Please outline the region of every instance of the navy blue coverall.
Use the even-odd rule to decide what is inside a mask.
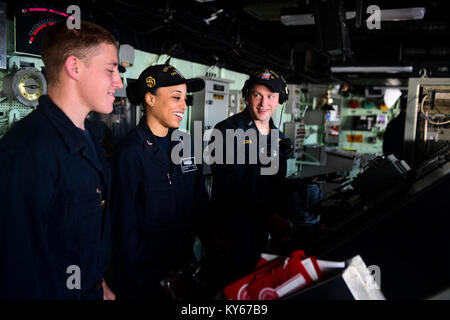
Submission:
[[[95,150],[90,147],[89,142],[65,114],[52,101],[49,96],[40,96],[38,108],[20,121],[5,134],[0,143],[0,299],[102,299],[101,279],[104,275],[110,252],[110,218],[104,201],[108,201],[110,179],[109,168],[103,151],[96,139],[92,139],[98,155],[92,154]],[[77,277],[81,286],[77,286]]]
[[[249,272],[259,259],[261,253],[266,251],[269,230],[268,219],[272,214],[284,215],[283,208],[286,200],[285,185],[285,179],[287,167],[287,156],[282,150],[275,156],[279,157],[279,164],[277,173],[273,175],[261,175],[261,168],[265,166],[259,161],[255,164],[249,163],[249,154],[252,143],[258,145],[259,137],[257,141],[252,141],[247,137],[242,141],[234,140],[234,164],[224,164],[212,164],[213,181],[210,208],[215,221],[215,228],[223,239],[231,244],[231,257],[224,264],[223,279],[229,282]],[[241,129],[245,131],[252,129],[259,132],[250,115],[248,107],[241,112],[217,124],[214,128],[222,132],[224,139],[224,147],[226,151],[225,141],[226,129]],[[238,144],[245,144],[245,164],[237,164],[236,152]],[[275,154],[271,147],[269,134],[268,138],[267,150],[262,150],[258,147],[257,152],[265,152],[267,156]],[[270,123],[270,129],[277,129],[271,118]],[[279,131],[279,139],[285,139],[283,132]]]
[[[112,198],[114,245],[114,285],[118,298],[130,299],[161,298],[166,297],[159,283],[169,272],[177,270],[188,262],[195,262],[193,250],[194,234],[198,235],[204,220],[208,200],[201,165],[187,166],[172,164],[166,150],[161,148],[143,117],[137,127],[126,136],[113,160],[113,177]],[[185,142],[171,141],[169,146],[171,151],[176,144]],[[169,129],[168,134],[170,138],[175,129]],[[190,158],[186,153],[182,157]]]

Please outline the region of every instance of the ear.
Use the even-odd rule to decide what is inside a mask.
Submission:
[[[78,80],[80,77],[81,72],[80,68],[81,60],[75,56],[69,56],[65,61],[64,68],[65,66],[65,70],[71,78]]]
[[[145,95],[144,100],[145,98],[145,102],[148,106],[153,107],[156,98],[155,95],[152,94],[148,92]]]

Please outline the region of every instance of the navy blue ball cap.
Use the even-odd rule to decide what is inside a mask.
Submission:
[[[282,79],[280,75],[276,72],[270,69],[262,69],[251,74],[249,80],[249,84],[251,85],[258,84],[262,84],[267,86],[272,89],[273,93],[274,92],[282,93],[284,88],[284,84]]]
[[[203,90],[205,86],[204,80],[199,78],[186,79],[174,66],[166,64],[159,65],[155,65],[147,67],[140,75],[137,81],[140,93],[138,94],[141,98],[143,100],[146,93],[152,90],[156,89],[160,87],[168,87],[182,84],[186,84],[187,88],[187,92],[195,92]]]

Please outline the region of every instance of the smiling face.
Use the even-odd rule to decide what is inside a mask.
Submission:
[[[247,99],[248,106],[251,116],[254,121],[258,121],[264,123],[268,123],[271,117],[278,107],[279,105],[279,92],[274,92],[268,87],[264,85],[260,84],[254,84],[251,89],[249,96]]]
[[[115,46],[111,44],[102,43],[94,50],[92,55],[80,63],[80,73],[79,90],[81,97],[81,102],[91,111],[106,114],[111,113],[113,109],[113,103],[115,99],[114,95],[115,91],[123,86],[118,70],[118,59],[117,50]]]
[[[145,101],[148,106],[148,114],[147,118],[150,122],[150,128],[154,134],[161,136],[170,128],[178,128],[183,118],[185,110],[187,109],[186,100],[187,89],[185,84],[182,84],[174,86],[158,88],[155,95],[147,93],[145,97]]]

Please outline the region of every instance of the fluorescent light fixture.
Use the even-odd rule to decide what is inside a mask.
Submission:
[[[313,13],[309,14],[305,14],[287,15],[282,15],[280,18],[281,23],[285,25],[313,25],[315,24],[314,15]],[[356,14],[353,10],[353,12],[346,12],[346,20],[353,18],[357,15]]]
[[[412,20],[416,20],[423,19],[426,11],[426,9],[422,7],[416,7],[412,8],[408,8],[392,9],[380,10],[380,21],[395,21]],[[309,14],[283,15],[280,18],[282,24],[287,25],[315,25],[314,14]],[[348,20],[356,17],[356,11],[347,11],[346,14],[346,20]]]
[[[224,11],[223,9],[219,9],[219,10],[215,12],[208,18],[204,19],[204,22],[209,25],[211,21],[215,20],[219,14],[223,12]]]
[[[380,19],[381,17],[381,21],[393,21],[412,20],[416,20],[423,19],[425,14],[425,8],[421,7],[416,7],[414,8],[392,9],[381,10],[380,12],[381,14]]]
[[[314,25],[315,23],[313,14],[299,14],[297,15],[284,15],[280,17],[280,20],[282,24],[287,25]]]
[[[380,90],[385,91],[383,90],[394,88],[402,90],[408,90],[408,87],[406,86],[373,86],[373,89],[376,90]]]
[[[331,72],[336,73],[393,73],[408,72],[412,72],[414,67],[410,66],[343,66],[341,67],[332,67],[330,68]]]

